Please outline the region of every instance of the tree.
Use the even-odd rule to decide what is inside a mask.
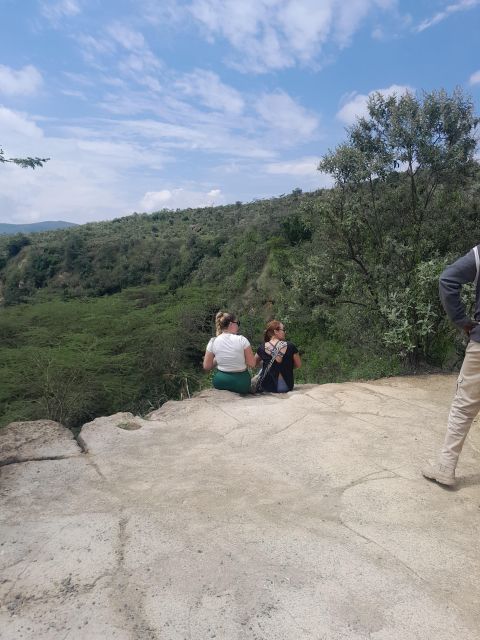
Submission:
[[[9,239],[6,244],[6,251],[8,259],[14,257],[19,254],[22,248],[31,244],[31,239],[22,233],[18,233]]]
[[[23,168],[30,168],[34,169],[37,167],[42,167],[50,158],[29,157],[25,158],[6,158],[3,150],[0,146],[0,163],[12,163],[20,166]]]
[[[372,94],[368,103],[368,114],[347,130],[347,141],[325,155],[318,169],[334,176],[335,184],[328,204],[319,208],[325,241],[320,264],[324,281],[342,281],[341,289],[335,300],[337,304],[347,304],[356,309],[357,331],[362,318],[370,334],[379,335],[384,344],[415,361],[426,354],[428,336],[438,329],[440,318],[436,293],[436,278],[444,263],[443,254],[451,248],[452,217],[463,227],[462,197],[465,189],[478,169],[474,156],[476,144],[475,133],[480,120],[474,113],[472,101],[457,89],[451,96],[442,90],[418,97],[410,93],[387,97],[379,93]]]

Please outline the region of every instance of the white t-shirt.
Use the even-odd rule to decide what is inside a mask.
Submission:
[[[223,333],[218,336],[210,340],[207,346],[207,351],[213,353],[217,362],[217,367],[220,371],[229,372],[237,372],[246,370],[246,366],[244,350],[251,345],[248,339],[241,335],[229,333]]]

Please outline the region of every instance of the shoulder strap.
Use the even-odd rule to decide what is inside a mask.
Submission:
[[[480,260],[478,248],[478,245],[473,248],[476,266],[476,276],[474,281],[474,285],[476,289],[480,272]]]
[[[262,367],[262,370],[260,375],[259,386],[261,386],[261,384],[268,373],[276,358],[279,354],[281,350],[285,345],[286,343],[282,341],[279,341],[272,350],[271,354],[271,359],[267,364]]]

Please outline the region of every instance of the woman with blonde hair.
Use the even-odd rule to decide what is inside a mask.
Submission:
[[[207,346],[203,362],[204,371],[209,371],[217,367],[213,380],[213,386],[217,389],[226,390],[241,393],[250,393],[250,375],[247,368],[255,366],[255,358],[249,341],[243,336],[238,334],[240,323],[233,313],[219,311],[215,316],[216,337],[211,339]]]
[[[283,323],[276,320],[272,320],[267,325],[264,332],[264,342],[258,348],[255,357],[257,366],[262,364],[262,371],[268,371],[263,378],[260,372],[261,390],[277,393],[284,393],[292,390],[294,385],[294,380],[293,369],[301,367],[301,359],[297,348],[293,343],[286,340],[286,330]],[[277,354],[272,363],[272,355]]]

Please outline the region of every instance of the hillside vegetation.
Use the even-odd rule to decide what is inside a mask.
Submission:
[[[43,222],[19,224],[0,223],[0,234],[13,235],[19,233],[29,233],[45,231],[65,228],[77,226],[77,224],[63,221],[43,221]]]
[[[478,242],[480,171],[474,159],[476,119],[470,100],[457,91],[451,97],[440,91],[417,98],[408,95],[397,98],[371,97],[368,116],[347,132],[347,141],[324,157],[320,167],[335,178],[335,188],[309,193],[296,190],[281,197],[233,205],[142,214],[50,232],[0,237],[0,360],[0,423],[48,416],[74,428],[95,416],[123,410],[144,413],[172,397],[184,397],[209,381],[200,368],[204,347],[212,331],[212,317],[219,308],[235,310],[241,317],[243,333],[255,344],[260,341],[264,321],[276,316],[287,325],[289,338],[300,346],[305,364],[296,380],[319,382],[375,377],[427,368],[452,368],[461,357],[461,340],[448,324],[438,302],[437,281],[442,267]]]

